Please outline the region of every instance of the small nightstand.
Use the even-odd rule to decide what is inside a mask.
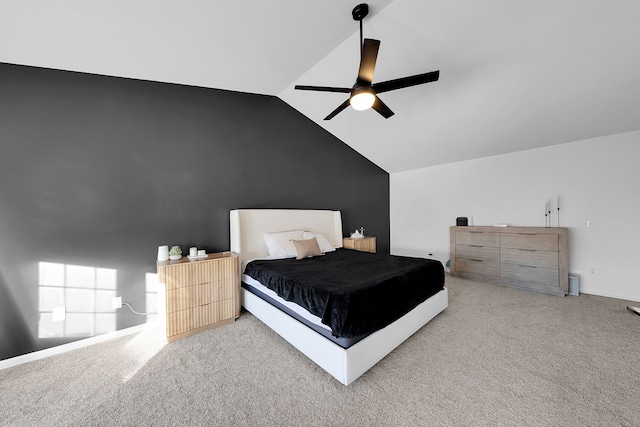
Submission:
[[[367,252],[376,253],[376,237],[366,236],[358,239],[347,238],[343,238],[343,244],[344,248],[349,249]]]
[[[190,261],[186,256],[177,261],[157,261],[157,269],[159,282],[165,285],[166,293],[166,330],[167,340],[171,342],[215,327],[231,323],[239,316],[240,307],[239,288],[240,276],[238,255],[227,252],[209,254],[205,259]]]

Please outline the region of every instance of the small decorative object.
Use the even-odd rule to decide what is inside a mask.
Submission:
[[[362,227],[361,226],[360,230],[355,230],[350,236],[350,238],[355,239],[360,239],[364,237],[364,228]]]
[[[197,247],[191,247],[189,253],[189,255],[187,256],[190,261],[193,261],[205,259],[208,257],[206,250],[202,249],[198,249]]]
[[[158,247],[158,251],[157,260],[160,261],[167,261],[169,258],[169,250],[167,245],[163,245]]]
[[[169,252],[169,259],[173,260],[177,260],[181,258],[182,256],[182,251],[180,247],[176,245],[174,245]]]
[[[556,219],[557,219],[556,223],[556,227],[560,227],[560,221],[559,216],[560,212],[559,201],[559,195],[555,195],[555,200],[551,198],[545,202],[545,227],[553,227],[552,214],[554,201],[555,201]]]

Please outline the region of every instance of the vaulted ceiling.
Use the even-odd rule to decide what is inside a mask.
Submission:
[[[214,1],[124,0],[96,2],[81,0],[32,0],[27,2],[0,0],[0,62],[10,63],[272,95],[276,95],[390,173],[552,145],[640,129],[640,57],[638,53],[640,4],[637,0],[544,0],[524,2],[509,0],[370,0],[370,14],[364,21],[364,36],[381,40],[374,82],[440,69],[440,81],[379,95],[396,114],[386,121],[373,110],[358,112],[348,108],[328,122],[322,119],[347,98],[345,94],[295,91],[294,84],[350,87],[354,83],[359,63],[359,27],[350,14],[357,2],[349,3],[342,0]]]

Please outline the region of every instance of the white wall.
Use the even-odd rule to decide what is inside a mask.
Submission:
[[[581,292],[636,301],[640,301],[640,149],[640,130],[538,149],[391,174],[390,179],[391,252],[398,255],[425,256],[430,252],[444,263],[449,259],[449,228],[459,216],[473,216],[473,225],[490,225],[504,223],[514,226],[545,226],[544,204],[547,199],[560,196],[560,226],[569,228],[569,272],[580,274]],[[587,229],[588,219],[594,225]]]

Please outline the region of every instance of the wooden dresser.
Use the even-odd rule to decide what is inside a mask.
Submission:
[[[568,230],[564,228],[524,227],[497,227],[453,226],[450,230],[450,269],[451,275],[478,281],[526,289],[551,294],[564,296],[568,291]]]
[[[166,328],[167,340],[171,342],[215,327],[231,323],[239,316],[240,306],[239,290],[240,276],[238,256],[229,252],[210,254],[205,259],[190,261],[186,256],[176,261],[157,261],[157,270],[159,283],[165,285],[166,293]]]

